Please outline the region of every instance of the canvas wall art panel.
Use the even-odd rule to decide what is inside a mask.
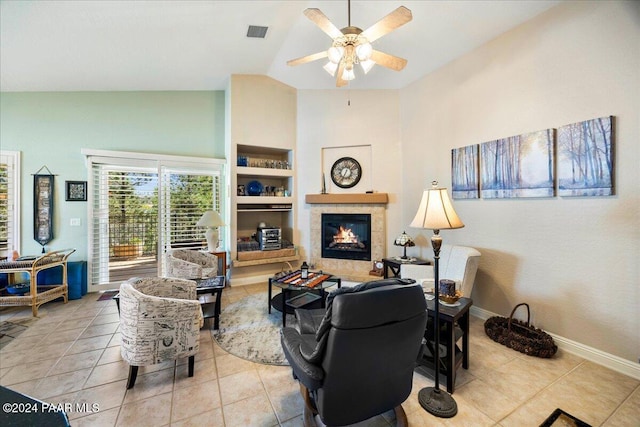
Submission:
[[[479,198],[479,177],[478,173],[479,161],[479,149],[477,144],[464,147],[452,149],[452,195],[453,199],[475,199]]]
[[[481,197],[486,198],[537,197],[551,197],[555,195],[554,174],[554,129],[543,130],[483,143],[480,146],[480,171]]]
[[[609,116],[584,121],[563,126],[558,129],[557,155],[558,159],[558,196],[607,196],[614,195],[614,168],[613,117]]]

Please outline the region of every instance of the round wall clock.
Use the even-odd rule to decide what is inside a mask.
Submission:
[[[339,188],[351,188],[358,184],[362,175],[362,168],[358,161],[351,157],[342,157],[334,163],[331,169],[331,179]]]

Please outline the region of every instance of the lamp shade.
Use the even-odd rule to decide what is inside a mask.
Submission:
[[[403,231],[403,233],[398,236],[394,241],[394,245],[399,246],[415,246],[415,244],[410,236]]]
[[[205,211],[201,218],[200,218],[196,224],[197,227],[216,227],[224,225],[224,221],[218,212],[211,210],[207,210],[209,211]]]
[[[437,181],[434,181],[432,188],[423,192],[422,198],[417,212],[410,226],[416,228],[430,229],[434,230],[462,228],[464,226],[454,209],[448,194],[446,188],[439,188]]]

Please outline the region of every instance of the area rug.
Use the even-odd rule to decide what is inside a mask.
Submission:
[[[111,291],[106,291],[102,292],[97,300],[98,301],[103,301],[112,299],[113,297],[114,296],[119,293],[119,290],[113,290]]]
[[[226,351],[236,356],[250,361],[264,364],[289,366],[281,347],[280,334],[282,323],[281,312],[273,309],[270,315],[267,311],[267,293],[259,293],[244,298],[224,308],[221,312],[219,330],[211,332],[214,340]],[[296,321],[294,315],[287,315],[287,326],[294,326]]]
[[[561,409],[557,408],[539,427],[591,427],[590,425],[569,414]]]
[[[38,318],[26,318],[10,321],[4,321],[0,322],[0,349],[4,348],[8,344],[14,339],[16,338],[30,326],[36,322]]]

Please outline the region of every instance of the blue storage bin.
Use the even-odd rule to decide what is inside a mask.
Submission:
[[[70,300],[80,299],[80,298],[87,293],[87,261],[75,261],[73,262],[67,262],[67,274],[69,297]],[[50,269],[43,270],[38,273],[38,279],[37,283],[40,285],[52,285],[62,283],[62,266],[58,266]]]

